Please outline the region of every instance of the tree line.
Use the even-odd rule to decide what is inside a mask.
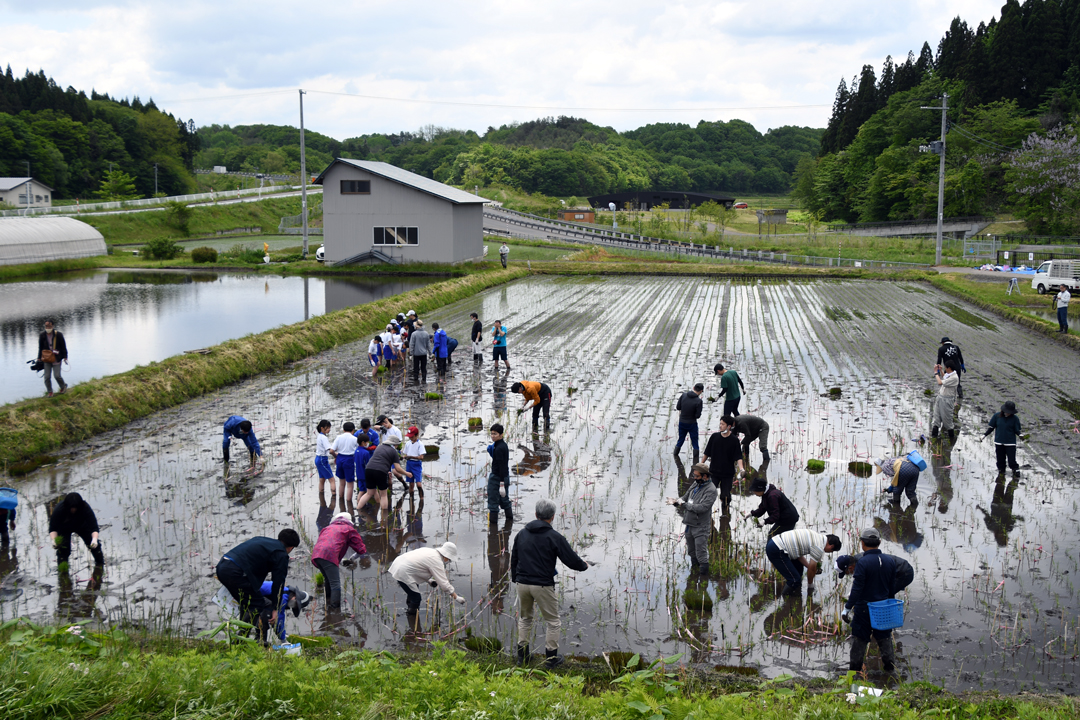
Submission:
[[[866,222],[936,217],[939,156],[924,151],[930,142],[940,138],[940,113],[921,108],[940,105],[943,94],[950,96],[946,142],[945,213],[948,217],[1010,211],[1026,221],[1029,231],[1042,234],[1080,233],[1080,184],[1072,173],[1080,108],[1080,0],[1007,0],[999,17],[973,27],[957,16],[933,52],[928,42],[899,65],[887,56],[879,76],[869,64],[849,82],[840,80],[831,117],[821,139],[819,157],[801,160],[795,174],[795,195],[821,219]]]
[[[185,121],[159,110],[151,99],[144,103],[138,98],[116,100],[93,91],[90,97],[72,87],[62,88],[41,71],[17,78],[9,65],[0,78],[0,176],[26,176],[28,162],[30,173],[36,179],[53,188],[55,198],[101,198],[103,183],[120,181],[133,187],[131,194],[148,196],[154,194],[154,167],[157,163],[158,192],[174,196],[195,190],[193,171],[199,140],[193,121]]]

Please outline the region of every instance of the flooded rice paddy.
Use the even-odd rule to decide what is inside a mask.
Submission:
[[[714,548],[722,578],[687,581],[689,565],[676,512],[662,503],[686,481],[671,452],[677,431],[674,405],[679,393],[701,380],[709,398],[720,391],[710,368],[720,359],[739,371],[747,387],[741,410],[761,415],[771,424],[772,463],[762,471],[789,496],[801,512],[800,526],[837,533],[849,551],[861,527],[879,527],[885,551],[908,559],[916,571],[897,648],[903,677],[957,688],[992,687],[1009,693],[1031,688],[1075,692],[1078,662],[1080,541],[1077,525],[1080,373],[1074,351],[917,284],[857,281],[740,283],[705,279],[629,278],[532,278],[489,291],[428,316],[463,341],[439,402],[422,399],[436,384],[433,368],[426,388],[394,376],[372,384],[361,344],[343,347],[72,447],[21,483],[20,523],[9,554],[0,555],[4,617],[93,617],[103,622],[161,620],[190,635],[216,624],[214,564],[241,539],[294,526],[304,539],[293,555],[290,583],[311,591],[315,580],[309,554],[317,532],[340,509],[330,492],[320,497],[312,460],[314,425],[324,416],[336,425],[387,412],[400,428],[416,423],[439,455],[425,463],[425,501],[411,500],[396,488],[389,513],[358,513],[371,563],[343,573],[349,618],[328,615],[321,596],[288,630],[373,649],[425,649],[436,639],[495,637],[508,649],[516,641],[515,592],[508,580],[509,545],[540,497],[553,497],[561,507],[554,524],[593,566],[581,574],[559,566],[564,655],[592,657],[615,651],[641,652],[651,658],[679,653],[702,667],[744,665],[765,675],[832,676],[847,665],[848,641],[838,616],[851,582],[826,572],[812,597],[782,598],[764,556],[765,531],[742,516],[759,501],[738,489],[728,518],[714,508]],[[942,334],[960,343],[967,363],[957,442],[922,446],[931,468],[921,474],[917,504],[884,502],[879,479],[849,473],[849,463],[916,446],[910,439],[929,434],[931,370]],[[463,609],[425,591],[421,633],[407,633],[403,593],[383,570],[400,552],[449,540],[460,548],[450,579],[469,602]],[[77,489],[97,510],[108,565],[99,590],[83,546],[73,554],[72,583],[57,573],[47,534],[47,502]],[[512,453],[514,526],[488,527],[486,512],[487,426],[497,418],[506,424]],[[245,484],[225,480],[220,462],[221,423],[234,412],[252,419],[269,460],[267,472]],[[1007,398],[1016,401],[1028,440],[1020,445],[1020,476],[998,480],[991,439],[979,442],[986,420]],[[486,324],[501,318],[509,327],[510,373],[472,367],[468,345],[469,312],[476,310]],[[534,431],[508,386],[517,379],[545,380],[554,390],[551,430]],[[716,429],[723,403],[705,403],[703,435]],[[820,475],[804,471],[811,458],[826,461]],[[485,432],[467,430],[472,416],[483,417]],[[880,667],[873,644],[867,666]],[[763,465],[755,442],[750,464]]]
[[[37,341],[45,320],[52,317],[67,341],[70,357],[62,372],[69,385],[120,372],[190,350],[207,347],[224,341],[411,290],[442,279],[430,277],[367,278],[309,278],[209,272],[104,270],[65,274],[57,279],[0,283],[0,370],[6,380],[0,388],[0,405],[45,393],[42,377],[29,371],[26,361],[37,356]]]

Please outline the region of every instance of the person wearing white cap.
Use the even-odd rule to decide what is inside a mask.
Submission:
[[[458,604],[465,604],[465,599],[457,594],[446,573],[445,564],[457,559],[458,553],[455,543],[446,542],[439,548],[419,548],[399,555],[390,566],[388,571],[406,593],[407,616],[410,626],[414,625],[417,613],[421,602],[420,585],[427,583],[445,590]]]
[[[312,562],[323,575],[330,610],[341,610],[341,589],[339,565],[350,547],[362,556],[366,554],[366,548],[361,536],[353,524],[352,517],[349,512],[341,512],[334,516],[331,522],[321,530],[312,552]]]

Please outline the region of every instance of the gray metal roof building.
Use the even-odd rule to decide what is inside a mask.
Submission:
[[[75,219],[62,217],[31,217],[27,218],[0,218],[0,265],[20,264],[105,255],[107,250],[103,237],[94,227]]]
[[[327,264],[377,261],[454,263],[481,258],[483,254],[483,226],[482,207],[488,200],[386,163],[341,158],[334,160],[313,182],[323,185],[323,239]]]

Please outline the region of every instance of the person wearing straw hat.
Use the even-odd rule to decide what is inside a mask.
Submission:
[[[421,584],[430,584],[445,591],[459,604],[465,604],[465,599],[457,594],[446,573],[445,564],[457,559],[458,551],[454,543],[446,542],[439,548],[419,548],[399,555],[389,567],[388,572],[406,593],[406,614],[410,626],[415,627],[416,618],[421,601],[420,588]]]
[[[361,536],[353,524],[352,517],[349,512],[341,512],[334,516],[331,522],[321,530],[311,554],[312,564],[322,573],[330,611],[341,611],[341,587],[339,566],[350,547],[360,555],[367,555],[366,547]]]
[[[993,415],[988,424],[988,429],[980,441],[993,432],[995,437],[996,464],[1000,475],[1004,475],[1007,464],[1014,474],[1019,473],[1019,466],[1016,460],[1016,453],[1017,439],[1021,433],[1021,423],[1016,414],[1016,404],[1012,401],[1007,401],[1001,407],[1000,412]]]
[[[851,625],[852,639],[849,660],[849,670],[861,673],[865,656],[871,637],[877,642],[882,660],[882,667],[887,672],[893,672],[895,665],[895,654],[892,637],[892,630],[877,630],[872,627],[867,603],[889,599],[894,596],[893,588],[897,567],[896,559],[890,555],[883,554],[879,548],[881,541],[880,533],[876,528],[870,527],[863,530],[860,535],[863,556],[856,562],[853,573],[853,584],[841,618]]]

